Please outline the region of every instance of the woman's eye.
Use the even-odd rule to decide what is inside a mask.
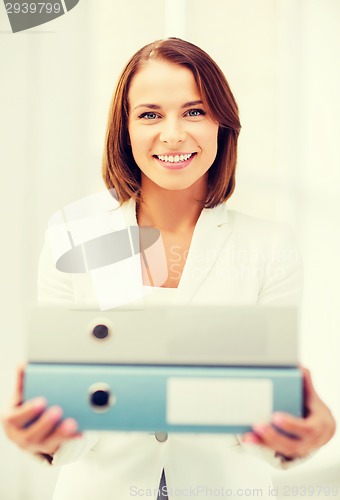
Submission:
[[[200,109],[192,109],[186,112],[189,117],[195,117],[202,116],[206,114],[204,110]]]
[[[153,119],[157,118],[157,114],[152,112],[146,112],[139,115],[139,118],[144,118],[148,120],[155,120]]]

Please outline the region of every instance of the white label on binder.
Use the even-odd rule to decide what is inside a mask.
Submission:
[[[169,378],[167,384],[167,420],[168,424],[187,425],[251,425],[258,422],[269,422],[273,409],[273,385],[271,380],[265,379],[241,379],[181,378]]]

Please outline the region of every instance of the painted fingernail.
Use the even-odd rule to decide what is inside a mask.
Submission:
[[[72,420],[65,420],[63,424],[63,431],[67,434],[69,435],[75,433],[77,430],[78,426],[76,421],[71,419]]]
[[[47,406],[47,402],[46,398],[40,397],[39,398],[35,398],[35,399],[31,401],[32,405],[34,408],[35,409],[40,410],[46,407]]]

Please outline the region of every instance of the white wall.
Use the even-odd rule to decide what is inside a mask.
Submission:
[[[239,103],[243,128],[241,132],[238,171],[238,186],[230,206],[266,218],[288,222],[295,228],[305,263],[305,286],[302,333],[302,359],[312,370],[318,390],[339,419],[340,413],[339,369],[340,335],[339,283],[340,279],[340,242],[339,93],[340,83],[339,52],[340,3],[336,0],[151,0],[144,1],[82,0],[70,13],[50,23],[26,32],[11,35],[4,8],[0,5],[1,141],[1,218],[3,233],[1,252],[2,273],[1,290],[2,319],[0,385],[0,409],[4,409],[11,392],[16,364],[24,355],[25,310],[35,297],[36,266],[45,226],[50,215],[67,202],[101,188],[100,165],[108,105],[117,78],[125,62],[142,45],[165,36],[181,36],[199,45],[214,57],[224,71]],[[18,451],[0,435],[0,498],[6,500],[47,500],[50,496],[57,472],[40,466]],[[295,471],[276,476],[282,490],[283,484],[322,481],[333,485],[340,476],[339,441],[337,437],[309,463]]]

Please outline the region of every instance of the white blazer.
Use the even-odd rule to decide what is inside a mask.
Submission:
[[[110,499],[129,500],[133,497],[156,498],[162,470],[165,469],[169,500],[184,496],[195,496],[203,498],[213,496],[225,496],[243,498],[256,495],[269,499],[268,490],[271,486],[270,465],[286,469],[292,462],[285,463],[270,450],[256,445],[242,444],[240,435],[187,434],[179,433],[170,434],[165,441],[161,441],[153,434],[140,432],[136,433],[120,432],[85,432],[83,437],[63,444],[54,456],[53,465],[63,465],[55,491],[54,500],[106,500]],[[203,209],[196,225],[188,255],[178,289],[178,301],[182,303],[257,304],[299,304],[302,284],[301,260],[289,231],[285,226],[251,217],[228,209],[224,203],[213,209]],[[61,273],[56,268],[47,242],[40,257],[38,284],[38,298],[41,303],[72,304],[87,305],[96,300],[91,281],[87,275]],[[130,200],[121,207],[126,225],[137,225],[134,200]],[[113,231],[115,218],[107,217],[107,232]]]

